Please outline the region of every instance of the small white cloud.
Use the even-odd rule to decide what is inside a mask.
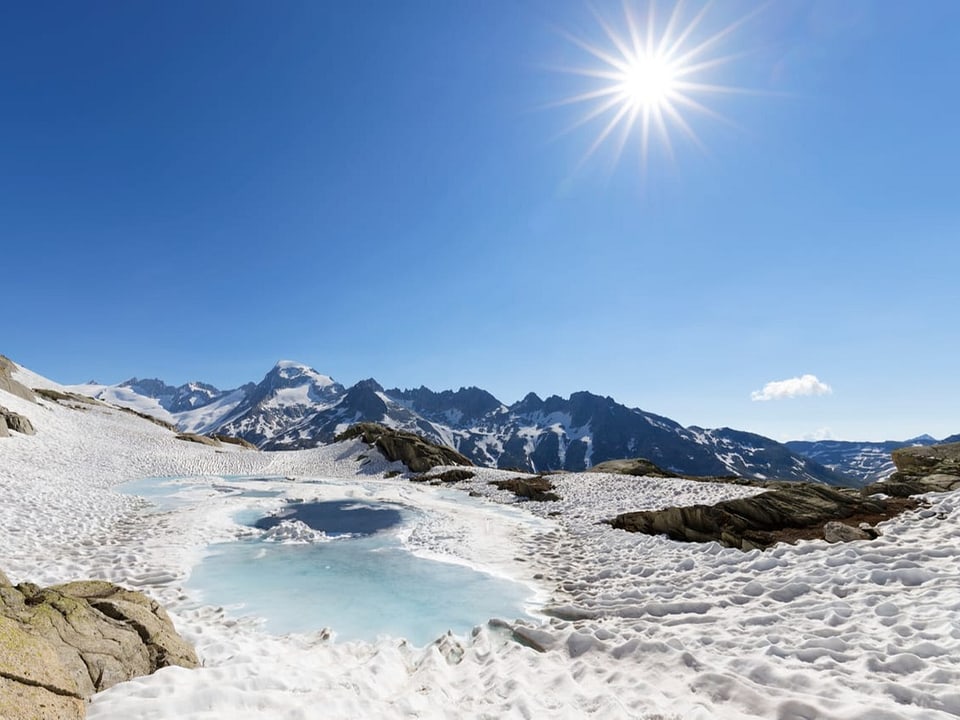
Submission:
[[[765,401],[794,398],[798,397],[831,394],[832,388],[812,374],[805,375],[788,379],[768,382],[762,390],[752,391],[751,396],[752,401]]]

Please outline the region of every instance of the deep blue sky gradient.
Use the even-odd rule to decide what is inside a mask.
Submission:
[[[552,71],[551,66],[593,64],[559,30],[602,43],[599,26],[583,2],[423,1],[412,2],[182,2],[8,3],[0,12],[0,266],[6,304],[0,317],[0,352],[63,383],[158,376],[174,384],[197,378],[225,387],[260,378],[280,357],[303,361],[347,384],[371,375],[387,386],[484,387],[509,403],[531,390],[543,395],[587,389],[692,425],[739,427],[786,440],[820,432],[857,440],[960,433],[958,354],[960,187],[959,3],[783,0],[773,3],[721,43],[715,54],[745,53],[710,74],[711,80],[760,92],[703,99],[738,127],[688,113],[707,155],[674,130],[674,161],[657,144],[643,170],[635,137],[615,164],[611,142],[580,164],[602,121],[562,134],[584,111],[584,106],[543,107],[590,87],[589,80]],[[758,403],[749,396],[766,383],[811,372],[833,387],[833,395]],[[716,31],[759,5],[733,0],[712,5],[700,30]],[[600,14],[622,31],[620,3],[598,3]]]

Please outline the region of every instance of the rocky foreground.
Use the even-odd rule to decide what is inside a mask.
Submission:
[[[94,694],[121,682],[173,665],[191,668],[199,666],[196,652],[176,632],[168,615],[159,605],[142,594],[104,581],[78,581],[43,589],[29,582],[14,585],[0,572],[0,717],[4,720],[73,720],[85,717],[86,701]]]

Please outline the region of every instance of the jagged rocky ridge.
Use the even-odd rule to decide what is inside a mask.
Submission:
[[[533,393],[508,406],[486,391],[475,387],[436,392],[424,387],[412,390],[385,389],[372,378],[347,388],[311,368],[285,360],[277,364],[260,383],[222,392],[200,382],[174,389],[159,381],[130,380],[120,386],[88,386],[88,393],[115,403],[135,402],[127,393],[144,391],[169,414],[181,430],[201,434],[220,433],[243,438],[263,449],[300,449],[330,442],[352,424],[373,422],[423,436],[433,442],[451,447],[478,465],[537,472],[553,470],[581,471],[606,460],[642,456],[670,471],[695,475],[730,475],[847,484],[850,479],[796,453],[767,437],[726,428],[684,427],[668,418],[617,403],[614,399],[579,391],[566,398],[552,396],[542,399]],[[189,403],[190,409],[174,410]]]

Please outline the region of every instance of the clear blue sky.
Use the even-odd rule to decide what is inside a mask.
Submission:
[[[0,352],[62,383],[158,376],[174,384],[200,378],[225,388],[258,379],[280,358],[298,359],[347,384],[372,375],[386,386],[483,387],[510,403],[532,390],[544,396],[587,389],[692,425],[738,427],[786,440],[820,432],[851,440],[959,433],[960,271],[960,2],[778,0],[706,50],[702,58],[738,56],[705,72],[711,82],[750,88],[758,93],[698,96],[737,128],[695,111],[683,113],[707,152],[671,127],[673,161],[655,136],[645,166],[634,134],[616,163],[612,138],[581,163],[606,121],[602,117],[562,135],[591,105],[544,106],[590,89],[595,79],[555,71],[556,66],[597,67],[595,59],[564,35],[611,47],[586,3],[549,1],[231,2],[8,2],[0,12],[0,254],[4,302],[0,322]],[[766,384],[806,374],[831,387],[831,394],[760,401],[750,398]],[[693,44],[750,13],[759,3],[727,0],[711,7],[689,39]],[[627,33],[618,1],[596,6],[615,32]],[[690,1],[681,19],[690,20],[703,5]]]

